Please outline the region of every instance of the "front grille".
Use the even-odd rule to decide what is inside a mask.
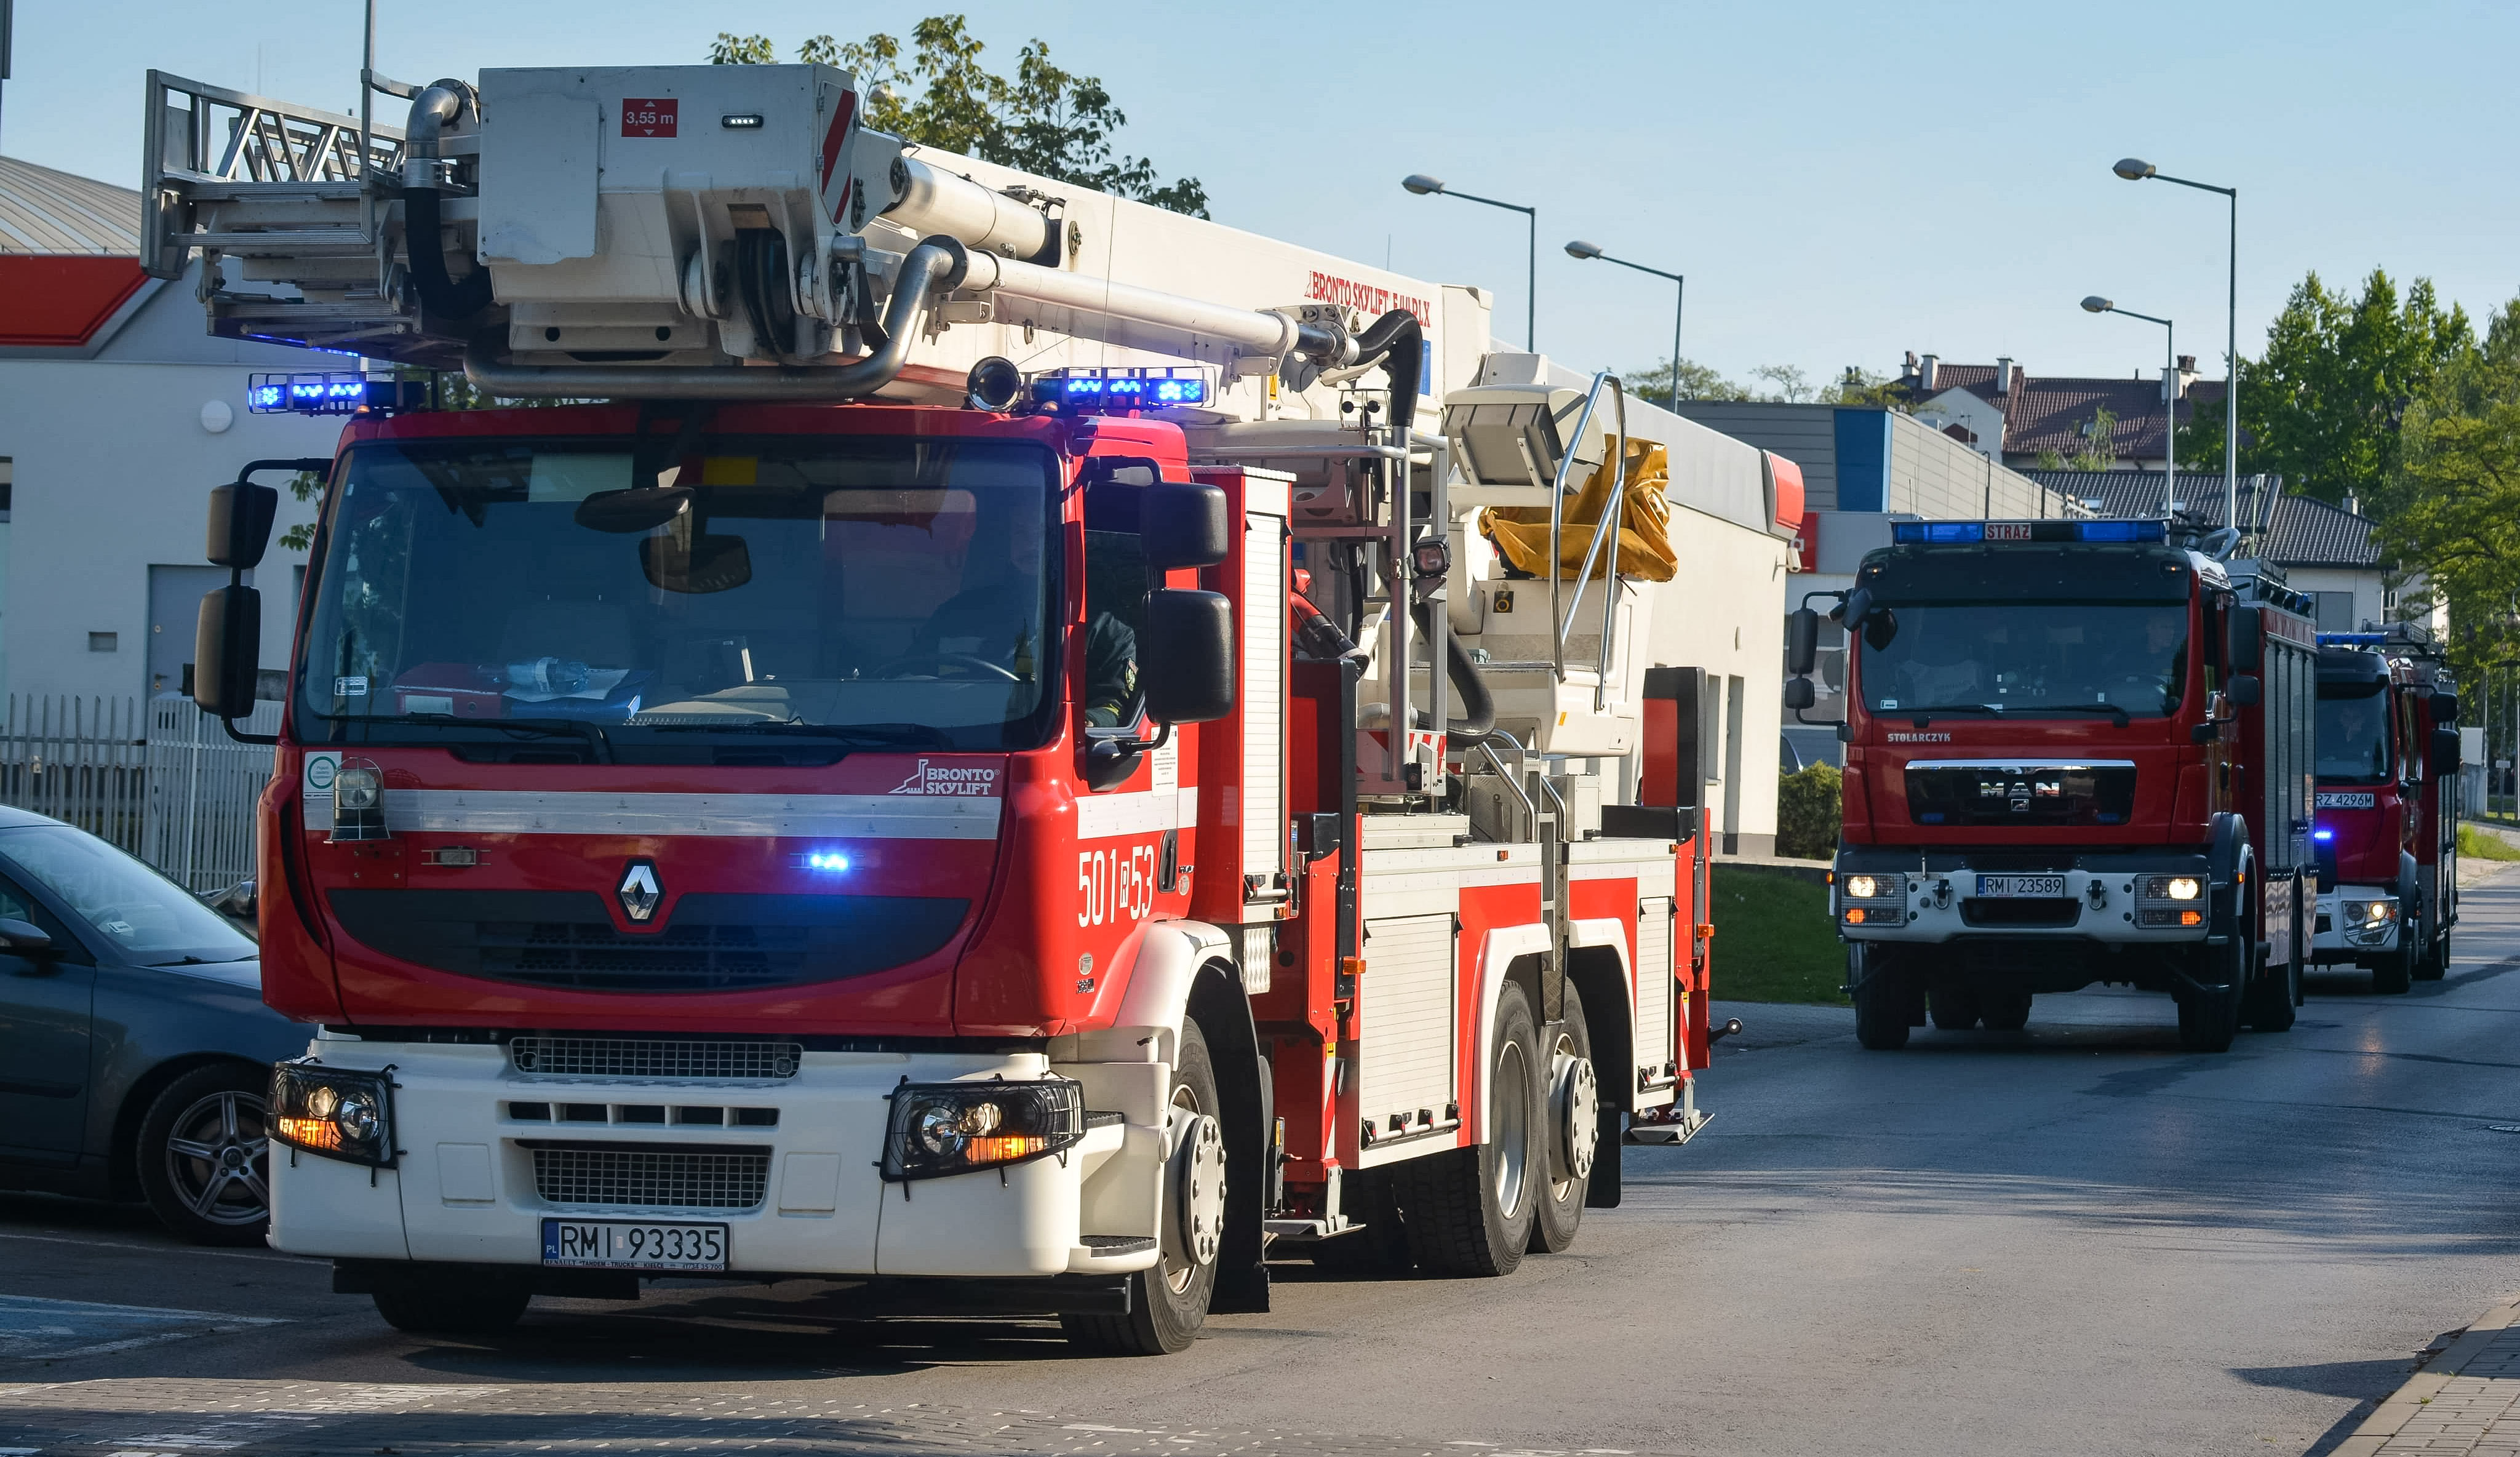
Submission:
[[[1903,772],[1910,812],[1915,823],[1931,825],[2123,825],[2132,812],[2137,771],[2130,761],[2076,763],[2038,761],[1912,760]]]
[[[1963,898],[1959,904],[1964,925],[1983,928],[2063,928],[2077,924],[2082,904],[2074,898]]]
[[[796,1076],[803,1045],[785,1041],[683,1040],[546,1036],[518,1036],[510,1042],[511,1063],[518,1072],[551,1076],[572,1076],[693,1079],[783,1079]]]
[[[904,966],[939,951],[962,924],[970,902],[965,898],[840,894],[809,895],[694,892],[671,902],[654,930],[623,931],[596,892],[341,888],[329,892],[333,910],[353,938],[389,956],[455,974],[558,989],[649,992],[742,991],[832,981]]]
[[[768,1148],[627,1144],[576,1144],[525,1141],[533,1157],[537,1193],[544,1202],[556,1205],[617,1206],[702,1209],[749,1209],[764,1203],[770,1160]]]

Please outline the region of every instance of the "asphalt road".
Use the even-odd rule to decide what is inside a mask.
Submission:
[[[1193,1351],[1168,1360],[1077,1360],[1047,1328],[1016,1323],[856,1324],[841,1301],[812,1290],[677,1289],[634,1306],[544,1300],[516,1335],[491,1343],[413,1341],[383,1327],[364,1298],[332,1296],[324,1267],[261,1252],[198,1252],[172,1244],[136,1213],[34,1200],[0,1202],[0,1453],[670,1452],[759,1446],[784,1452],[1334,1453],[1580,1451],[1720,1454],[2324,1451],[2401,1381],[2435,1340],[2520,1286],[2520,1223],[2507,1193],[2520,1139],[2520,875],[2495,885],[2472,879],[2452,977],[2401,998],[2373,998],[2359,974],[2319,978],[2299,1026],[2213,1058],[2180,1053],[2167,999],[2105,991],[2041,999],[2025,1034],[1921,1032],[1905,1054],[1862,1053],[1846,1013],[1727,1005],[1748,1024],[1702,1085],[1717,1121],[1687,1149],[1630,1149],[1626,1206],[1591,1214],[1574,1251],[1497,1282],[1334,1281],[1284,1265],[1272,1314],[1218,1318]]]

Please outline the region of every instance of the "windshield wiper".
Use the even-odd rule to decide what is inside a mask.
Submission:
[[[836,740],[858,748],[893,747],[950,749],[955,747],[950,737],[933,726],[904,723],[824,725],[795,720],[752,720],[722,724],[659,724],[648,726],[657,733],[718,733],[767,735]]]
[[[2103,712],[2112,715],[2115,728],[2126,728],[2132,719],[2129,711],[2124,706],[2102,703],[2091,704],[2068,704],[2022,706],[2021,712]]]
[[[1979,703],[1925,706],[1913,708],[1900,708],[1881,715],[1887,717],[1910,717],[1916,728],[1923,728],[1928,724],[1931,715],[1941,713],[1982,713],[2001,715],[2006,710],[2003,705]]]

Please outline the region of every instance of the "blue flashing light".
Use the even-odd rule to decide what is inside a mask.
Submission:
[[[1076,412],[1125,412],[1207,403],[1212,395],[1211,384],[1203,367],[1074,367],[1048,373],[1035,381],[1035,398],[1058,401]]]
[[[2318,842],[2325,842],[2333,840],[2335,832],[2331,829],[2318,829],[2313,831],[2313,839]]]
[[[1892,523],[1892,541],[1903,544],[2046,543],[2074,542],[2120,544],[2164,542],[2167,538],[2166,523],[2155,521],[2120,521],[2077,522],[2041,520],[2006,522],[1945,522],[1904,521]]]
[[[2100,521],[2078,523],[2080,538],[2088,542],[2139,542],[2156,543],[2166,541],[2166,524],[2158,521]]]
[[[809,852],[805,858],[806,867],[812,870],[836,873],[849,871],[851,864],[850,859],[844,852]]]
[[[407,406],[417,401],[421,387],[417,383],[406,386],[389,379],[372,379],[355,372],[325,372],[317,373],[258,373],[249,376],[247,393],[249,414],[349,415],[369,407],[391,408]]]
[[[2388,645],[2388,635],[2380,632],[2320,632],[2316,634],[2316,642],[2321,646],[2359,646],[2379,647]]]

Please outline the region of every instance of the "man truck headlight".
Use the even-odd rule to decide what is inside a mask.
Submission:
[[[337,1070],[311,1064],[288,1063],[275,1065],[270,1092],[270,1127],[273,1137],[286,1146],[327,1157],[379,1167],[392,1166],[394,1159],[390,1107],[390,1079],[386,1073]]]
[[[1853,899],[1874,899],[1879,893],[1878,882],[1873,875],[1850,875],[1843,884],[1846,897]]]
[[[2151,876],[2145,878],[2140,888],[2140,899],[2179,902],[2190,902],[2200,898],[2203,887],[2200,879],[2190,876]]]
[[[884,1180],[898,1182],[1012,1165],[1060,1152],[1082,1140],[1086,1125],[1080,1084],[1070,1079],[1053,1078],[1035,1082],[987,1081],[899,1085],[893,1091],[881,1172]]]
[[[2346,900],[2340,905],[2339,928],[2347,940],[2358,945],[2374,946],[2388,940],[2400,909],[2395,899]]]

